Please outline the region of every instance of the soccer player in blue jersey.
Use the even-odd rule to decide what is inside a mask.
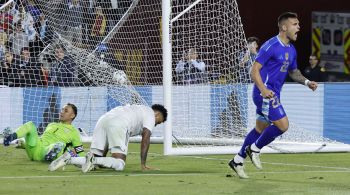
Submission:
[[[259,156],[261,149],[272,142],[277,137],[281,135],[288,130],[289,124],[288,118],[280,101],[280,93],[287,74],[295,81],[306,86],[314,91],[318,84],[305,78],[297,67],[297,55],[294,46],[290,43],[297,40],[298,33],[300,30],[299,21],[296,13],[287,12],[280,15],[278,19],[279,34],[273,37],[264,43],[259,51],[251,71],[252,78],[255,84],[253,91],[253,100],[256,107],[257,118],[255,128],[250,131],[246,137],[241,149],[239,153],[229,162],[229,166],[235,171],[240,178],[248,178],[244,171],[243,167],[244,159],[248,155],[256,168],[260,169],[262,168]]]

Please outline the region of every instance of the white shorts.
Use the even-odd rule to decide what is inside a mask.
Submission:
[[[126,126],[123,122],[119,120],[114,117],[112,117],[104,115],[98,121],[93,132],[93,136],[91,146],[92,151],[97,151],[94,149],[101,150],[99,151],[111,150],[111,153],[121,153],[127,155],[128,146],[129,138],[129,133]]]

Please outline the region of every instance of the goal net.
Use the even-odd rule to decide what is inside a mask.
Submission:
[[[250,96],[252,84],[249,75],[250,64],[241,59],[250,56],[247,47],[243,28],[239,14],[237,2],[233,0],[177,0],[167,1],[153,0],[121,0],[101,1],[79,0],[17,0],[8,2],[1,7],[0,59],[2,60],[0,96],[1,111],[0,116],[0,128],[10,127],[15,128],[28,121],[33,121],[41,134],[48,123],[58,121],[60,107],[69,102],[78,106],[78,115],[73,124],[90,136],[99,117],[112,108],[119,105],[164,103],[169,111],[169,121],[164,125],[157,126],[152,135],[152,140],[164,142],[165,154],[177,154],[232,153],[237,152],[246,134],[254,125],[254,110]],[[343,145],[314,134],[294,124],[285,136],[269,147],[268,152],[343,151]]]

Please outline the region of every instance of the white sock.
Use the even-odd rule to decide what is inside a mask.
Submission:
[[[101,165],[108,168],[112,168],[116,170],[116,171],[120,171],[124,170],[125,164],[125,163],[122,159],[118,159],[111,157],[95,157],[95,161],[94,164]]]
[[[244,163],[244,158],[237,154],[236,156],[235,154],[234,161],[236,163]]]
[[[260,150],[255,144],[254,142],[251,146],[251,150],[258,152],[260,152]]]
[[[82,165],[85,164],[86,160],[86,158],[84,157],[72,157],[69,162],[68,164],[78,165]]]

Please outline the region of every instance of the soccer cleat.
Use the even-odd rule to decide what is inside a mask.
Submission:
[[[70,160],[71,159],[71,155],[67,152],[64,153],[64,154],[55,160],[51,162],[51,163],[48,168],[49,171],[54,171],[60,168],[65,166]]]
[[[16,139],[17,139],[12,133],[12,129],[11,131],[10,127],[6,127],[3,131],[3,145],[5,146],[9,146],[12,141]]]
[[[262,167],[260,159],[260,152],[254,151],[252,150],[250,146],[247,146],[245,150],[246,150],[246,153],[250,158],[252,162],[257,169],[262,169]]]
[[[47,161],[53,161],[62,150],[64,149],[65,145],[64,143],[60,142],[59,142],[55,144],[54,145],[47,153],[44,158]]]
[[[85,173],[86,173],[94,169],[94,154],[92,152],[88,152],[86,155],[85,159],[86,157],[86,159],[85,163],[82,166],[82,172]]]
[[[243,179],[247,179],[250,177],[244,172],[244,168],[243,163],[235,163],[233,158],[228,164],[232,170],[233,169],[236,172],[239,177],[239,178]]]

